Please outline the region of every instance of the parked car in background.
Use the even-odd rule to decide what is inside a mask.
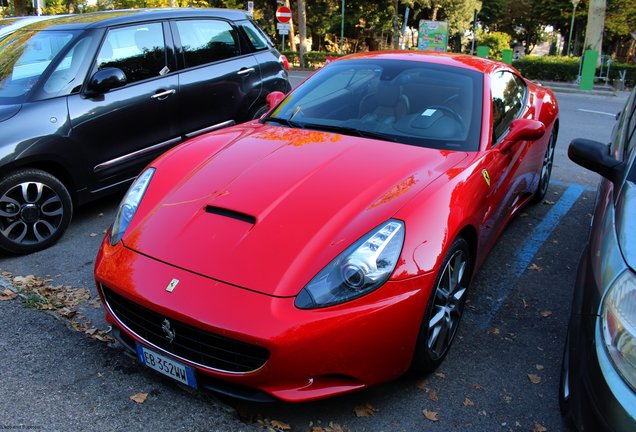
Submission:
[[[558,129],[558,105],[551,91],[526,80],[506,64],[470,56],[416,52],[375,52],[346,57],[329,63],[288,94],[270,93],[271,110],[263,119],[215,132],[183,144],[151,163],[129,190],[96,258],[95,275],[98,290],[117,338],[147,366],[192,387],[207,388],[247,399],[298,401],[317,399],[365,388],[398,377],[411,366],[422,371],[433,371],[447,355],[462,317],[468,285],[506,224],[526,203],[542,201],[548,187]]]
[[[580,431],[636,431],[636,161],[636,89],[618,119],[609,145],[584,139],[576,139],[569,146],[569,156],[574,162],[601,175],[602,179],[598,189],[590,237],[579,266],[563,361],[559,398],[562,411]]]
[[[0,248],[13,253],[27,253],[46,248],[59,239],[69,225],[74,207],[127,186],[148,162],[185,139],[233,124],[260,117],[267,109],[266,96],[273,91],[288,92],[291,87],[287,78],[287,62],[246,12],[215,9],[140,9],[75,15],[41,21],[19,29],[0,41],[0,219]]]

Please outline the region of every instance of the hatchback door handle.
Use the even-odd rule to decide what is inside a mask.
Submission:
[[[157,99],[162,100],[175,93],[176,93],[176,90],[172,89],[170,90],[168,90],[157,93],[151,96],[151,99]]]
[[[253,68],[245,68],[238,71],[239,76],[240,75],[243,75],[248,74],[255,71],[255,69]]]

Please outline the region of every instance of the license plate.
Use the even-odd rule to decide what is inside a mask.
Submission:
[[[137,344],[137,352],[139,361],[146,366],[193,388],[197,387],[195,376],[195,372],[193,368],[151,350],[142,345]]]

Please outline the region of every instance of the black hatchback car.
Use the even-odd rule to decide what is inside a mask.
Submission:
[[[0,41],[0,248],[13,253],[28,253],[48,247],[59,239],[70,223],[73,207],[128,186],[144,166],[164,151],[188,138],[233,124],[257,118],[267,111],[266,95],[274,91],[288,92],[291,87],[288,80],[287,61],[246,12],[214,9],[139,9],[67,16],[44,21],[22,28]]]

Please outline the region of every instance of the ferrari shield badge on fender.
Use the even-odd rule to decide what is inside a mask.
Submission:
[[[176,287],[179,282],[179,280],[175,278],[173,278],[166,288],[166,292],[167,291],[171,293]]]
[[[488,186],[490,187],[490,178],[488,173],[486,169],[483,169],[482,172],[483,177]]]

